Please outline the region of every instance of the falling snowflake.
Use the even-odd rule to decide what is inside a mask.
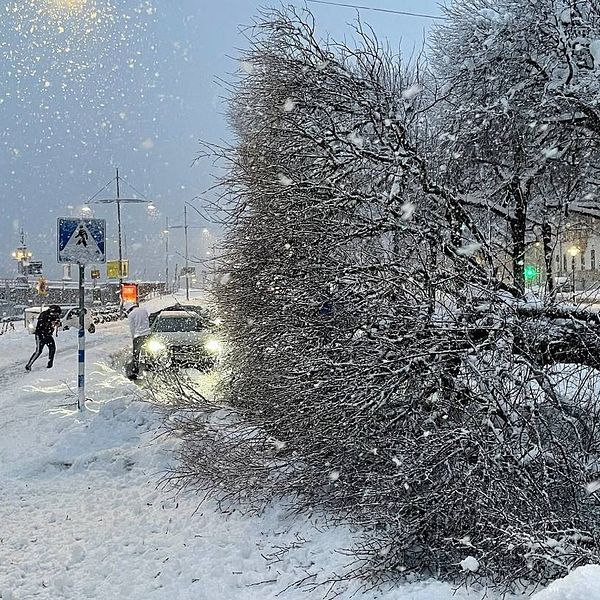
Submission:
[[[278,173],[278,182],[283,186],[288,186],[292,185],[293,181],[288,177],[284,174],[280,173],[279,175]]]
[[[414,84],[402,91],[402,98],[406,100],[411,100],[417,96],[421,93],[423,89],[421,85],[417,84]]]
[[[287,98],[284,103],[283,107],[283,111],[286,112],[291,112],[296,108],[296,104],[297,104],[293,99],[289,98]]]

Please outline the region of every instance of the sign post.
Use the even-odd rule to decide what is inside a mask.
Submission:
[[[57,225],[57,259],[59,263],[77,263],[79,267],[79,320],[78,343],[78,409],[82,410],[85,406],[85,265],[91,263],[104,263],[106,259],[105,248],[105,220],[97,219],[59,218]]]
[[[78,355],[78,410],[82,410],[85,405],[85,305],[85,290],[84,286],[85,280],[85,265],[80,262],[78,265],[79,269],[79,300]]]

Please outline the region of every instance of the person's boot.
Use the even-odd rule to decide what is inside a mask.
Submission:
[[[32,368],[30,364],[28,364],[25,366],[25,370],[29,372],[30,370],[31,372],[31,368]]]
[[[53,367],[53,361],[48,361],[47,366],[48,369]]]

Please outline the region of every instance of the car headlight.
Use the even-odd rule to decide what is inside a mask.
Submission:
[[[159,354],[164,353],[167,349],[166,345],[158,339],[151,339],[144,344],[144,349],[149,353],[155,355]]]
[[[204,347],[207,352],[211,354],[221,354],[223,347],[221,342],[215,338],[210,338],[205,342]]]

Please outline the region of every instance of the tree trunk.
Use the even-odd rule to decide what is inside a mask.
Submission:
[[[546,276],[546,291],[551,301],[554,301],[556,296],[556,288],[553,273],[552,254],[553,250],[552,245],[552,226],[547,222],[542,225],[542,233],[544,257]]]
[[[526,210],[522,198],[520,191],[516,196],[517,202],[515,206],[515,216],[510,221],[512,241],[512,262],[514,286],[522,296],[524,295],[525,289],[524,269],[525,251]]]

